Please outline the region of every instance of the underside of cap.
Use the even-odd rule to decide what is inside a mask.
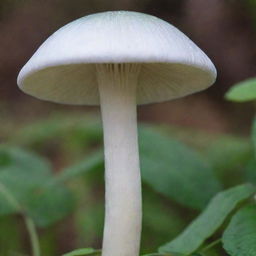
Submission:
[[[109,63],[140,63],[141,67],[138,79],[137,94],[137,104],[144,104],[154,102],[159,102],[181,97],[204,89],[213,84],[216,78],[216,69],[210,60],[194,43],[175,27],[164,21],[153,16],[134,12],[119,11],[95,14],[84,17],[68,24],[56,32],[45,41],[23,68],[18,77],[18,85],[24,92],[41,99],[60,103],[84,105],[99,105],[96,64]]]

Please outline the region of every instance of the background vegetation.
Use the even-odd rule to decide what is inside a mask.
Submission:
[[[43,256],[61,255],[77,248],[93,247],[99,249],[101,245],[104,211],[104,187],[102,147],[102,131],[98,108],[64,106],[40,101],[25,95],[16,88],[16,77],[21,67],[43,41],[59,27],[74,19],[87,14],[101,11],[126,9],[149,13],[163,18],[181,29],[207,53],[216,65],[219,74],[216,84],[205,92],[170,102],[139,107],[141,164],[143,181],[143,197],[144,215],[141,254],[160,253],[151,255],[255,256],[256,252],[256,208],[254,199],[256,178],[255,161],[256,125],[254,119],[256,91],[255,87],[256,53],[256,0],[138,0],[78,0],[74,1],[62,0],[1,0],[0,5],[0,157],[0,256],[32,256],[31,239],[36,237],[35,228],[38,234]],[[97,251],[86,250],[72,255],[98,255]]]

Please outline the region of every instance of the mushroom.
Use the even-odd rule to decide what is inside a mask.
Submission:
[[[61,28],[46,40],[22,69],[18,77],[18,84],[21,90],[37,98],[60,103],[82,105],[100,105],[102,114],[104,137],[106,197],[105,221],[102,256],[135,256],[139,254],[141,230],[142,207],[141,192],[141,181],[137,134],[136,105],[164,101],[181,97],[205,89],[214,83],[216,76],[216,69],[208,57],[187,37],[172,25],[154,16],[135,12],[123,11],[114,11],[89,15],[74,21]]]

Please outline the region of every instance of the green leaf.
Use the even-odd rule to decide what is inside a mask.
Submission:
[[[49,177],[50,174],[51,176],[51,167],[49,163],[43,158],[31,152],[28,152],[19,148],[11,146],[4,145],[0,145],[0,173],[7,172],[11,171],[15,169],[25,170],[26,169],[32,176],[32,178],[36,178],[40,179]],[[31,179],[27,182],[34,182],[35,180],[31,181]]]
[[[251,185],[245,184],[224,191],[217,194],[211,201],[205,210],[175,239],[159,248],[159,252],[163,253],[166,252],[175,252],[182,253],[188,255],[196,251],[202,244],[206,239],[213,235],[216,230],[221,226],[224,221],[228,216],[235,208],[238,204],[251,196],[255,193],[256,189]]]
[[[0,165],[0,215],[4,215],[14,213],[25,213],[31,216],[37,225],[43,227],[47,226],[65,217],[71,211],[73,203],[73,198],[69,190],[59,183],[53,182],[55,180],[48,162],[32,153],[14,147],[6,146],[0,146],[0,158],[5,159]],[[55,186],[47,185],[53,183],[57,184]]]
[[[44,182],[48,181],[51,176],[50,166],[48,162],[32,153],[25,152],[25,151],[15,147],[11,147],[3,145],[0,148],[0,182],[1,186],[5,191],[11,191],[12,196],[16,197],[16,200],[22,203],[26,201],[34,189],[41,185]],[[17,208],[13,207],[13,204],[10,204],[4,195],[0,191],[0,215],[13,213],[17,212]]]
[[[101,251],[100,250],[96,250],[91,248],[86,248],[82,249],[78,249],[71,252],[67,253],[61,256],[78,256],[93,255],[100,255]]]
[[[224,233],[222,239],[224,248],[230,256],[256,256],[256,205],[249,205],[239,210],[232,218],[230,223]]]
[[[157,191],[168,197],[169,197],[186,206],[197,209],[201,209],[205,207],[212,196],[219,192],[221,188],[220,184],[213,174],[211,169],[201,156],[201,155],[179,142],[171,138],[167,135],[162,134],[150,128],[142,127],[139,134],[142,179]]]
[[[63,186],[58,185],[50,186],[46,186],[36,193],[32,195],[32,197],[29,201],[26,206],[27,211],[33,219],[35,223],[38,227],[47,227],[53,224],[67,216],[73,209],[74,204],[74,200],[73,196],[69,190]]]
[[[242,102],[254,100],[256,99],[256,78],[251,78],[244,81],[240,82],[236,84],[231,88],[228,91],[225,96],[226,99],[232,101],[238,102]]]

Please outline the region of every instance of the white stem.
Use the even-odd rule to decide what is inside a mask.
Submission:
[[[138,256],[140,247],[142,209],[141,202],[141,184],[137,132],[136,97],[136,90],[137,82],[140,66],[137,64],[99,64],[97,68],[104,133],[105,161],[106,206],[105,213],[105,221],[102,256]]]

